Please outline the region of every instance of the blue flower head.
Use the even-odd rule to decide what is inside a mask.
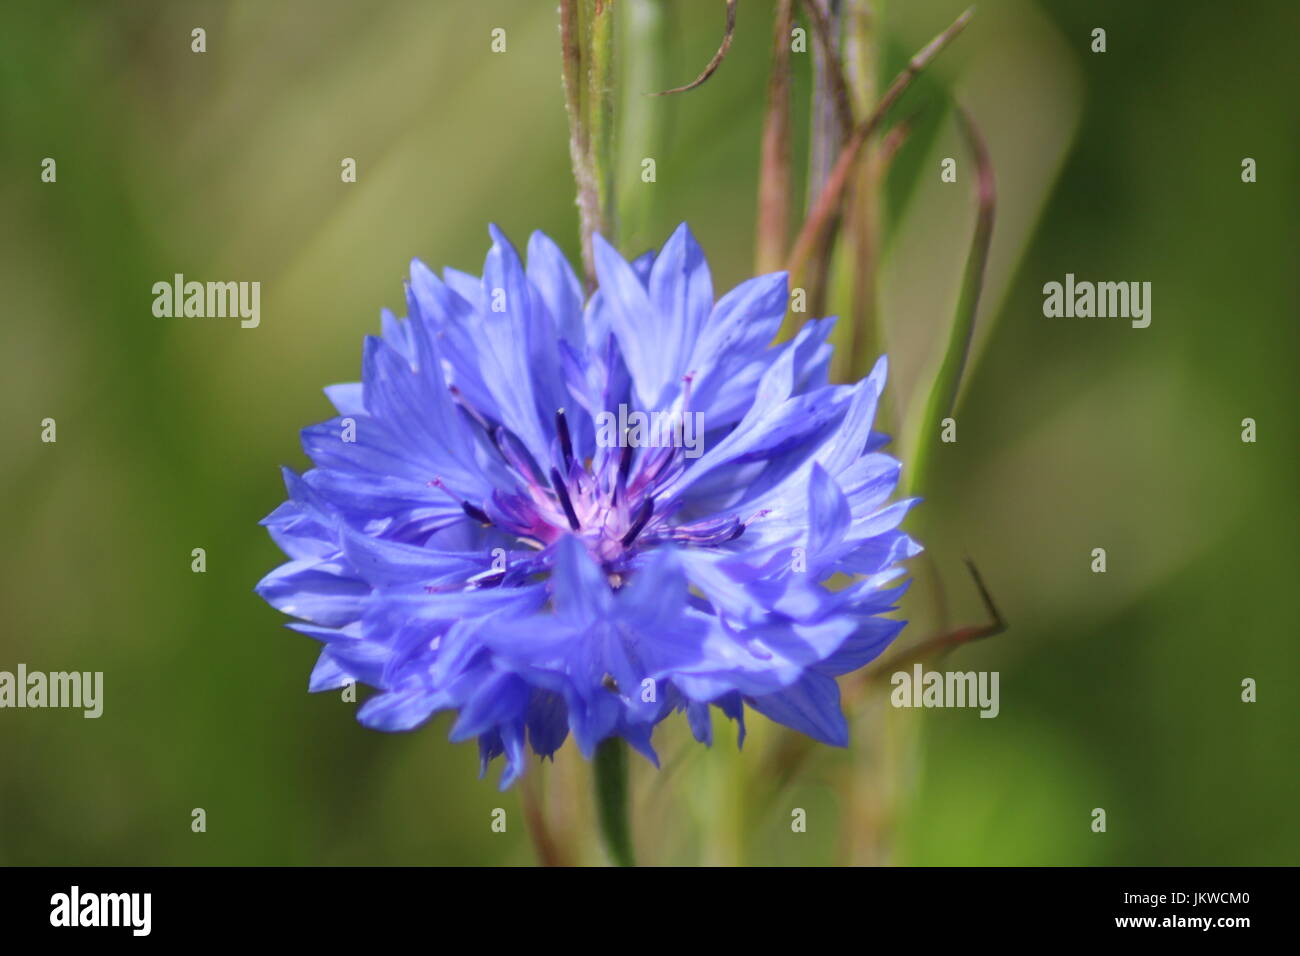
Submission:
[[[324,646],[309,685],[316,692],[359,682],[379,689],[358,711],[362,724],[389,731],[412,729],[443,708],[456,711],[452,739],[478,738],[483,764],[504,753],[503,789],[523,771],[526,741],[537,755],[552,755],[571,731],[585,756],[610,736],[621,736],[652,760],[651,729],[670,712],[684,710],[696,738],[711,743],[711,705],[739,723],[743,741],[745,706],[823,742],[844,746],[848,737],[835,678],[873,660],[905,624],[885,617],[901,593],[899,563],[921,549],[898,527],[912,501],[889,503],[901,469],[871,425],[887,372],[884,359],[857,385],[828,384],[830,319],[808,321],[791,341],[770,346],[787,310],[787,275],[750,278],[715,302],[708,264],[685,224],[658,251],[628,262],[598,236],[593,243],[600,289],[589,300],[554,241],[534,232],[524,262],[495,226],[481,279],[448,268],[441,279],[416,260],[406,287],[408,319],[384,312],[382,335],[365,339],[362,382],[326,388],[339,416],[301,432],[311,470],[284,474],[289,499],[262,521],[290,560],[261,580],[257,593]]]

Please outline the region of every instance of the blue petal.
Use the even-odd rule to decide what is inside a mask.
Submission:
[[[791,687],[777,693],[748,699],[747,703],[756,710],[773,720],[822,742],[835,746],[848,746],[848,726],[841,709],[839,688],[834,679],[820,673],[809,673]]]
[[[495,674],[480,684],[475,693],[461,706],[458,718],[449,735],[451,741],[461,741],[479,735],[489,728],[517,718],[522,718],[527,706],[531,691],[526,683],[514,674],[502,672]]]
[[[649,294],[629,264],[600,235],[593,237],[593,251],[603,299],[608,308],[608,318],[632,378],[637,399],[643,409],[659,408],[660,396],[673,376],[663,344],[664,333],[677,330],[665,330],[655,318]]]
[[[583,305],[581,284],[557,244],[538,230],[530,236],[527,251],[527,279],[537,290],[550,317],[555,331],[559,337],[574,346],[580,345],[584,339],[582,320]]]
[[[401,690],[380,693],[370,698],[358,711],[357,718],[363,725],[375,729],[393,732],[410,730],[426,721],[440,705],[438,696],[422,688],[409,688]]]
[[[574,535],[563,535],[554,547],[554,561],[551,580],[553,597],[557,616],[564,621],[580,626],[590,624],[607,618],[612,604],[612,592],[601,570],[592,559],[583,543]]]
[[[569,729],[567,709],[562,697],[550,691],[535,691],[528,707],[526,722],[529,741],[534,752],[543,757],[550,757],[557,751],[567,737]]]
[[[708,746],[712,745],[712,722],[709,705],[705,703],[693,702],[688,702],[686,709],[689,726],[696,740]]]
[[[433,477],[441,477],[463,496],[483,493],[488,486],[472,452],[474,442],[460,413],[455,409],[438,368],[414,369],[409,362],[378,338],[367,337],[363,359],[363,374],[366,405],[371,414],[385,422],[395,435],[411,443],[423,453],[437,470]]]
[[[808,515],[809,520],[808,539],[808,553],[814,556],[831,549],[843,539],[848,529],[851,517],[848,501],[835,481],[820,464],[813,464],[809,492]]]
[[[446,552],[386,540],[344,529],[342,533],[343,551],[358,574],[371,584],[376,586],[421,582],[430,583],[443,580],[457,580],[461,582],[491,566],[491,555],[476,553]]]
[[[256,587],[257,593],[272,606],[284,613],[327,627],[338,627],[356,620],[362,615],[366,598],[371,594],[369,585],[350,576],[338,562],[305,559],[287,563],[264,577]]]
[[[365,409],[363,397],[363,386],[359,383],[346,383],[327,386],[323,391],[341,416],[352,416],[365,414]]]
[[[658,332],[657,336],[665,378],[661,386],[666,387],[688,371],[686,366],[701,330],[713,307],[713,290],[708,266],[702,251],[686,224],[682,222],[664,245],[649,274],[648,291]]]
[[[493,226],[494,243],[485,262],[482,283],[484,307],[481,313],[480,371],[487,386],[496,401],[504,425],[517,435],[537,461],[547,460],[551,434],[539,419],[533,383],[537,377],[530,365],[530,346],[539,334],[533,309],[532,292],[514,246]]]

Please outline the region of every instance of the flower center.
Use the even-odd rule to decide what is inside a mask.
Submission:
[[[717,547],[741,537],[748,523],[766,512],[762,512],[743,522],[733,515],[696,522],[671,522],[676,506],[662,507],[655,497],[683,472],[686,462],[680,447],[672,445],[639,449],[625,440],[616,448],[600,448],[594,459],[577,460],[565,409],[556,412],[556,464],[545,473],[515,434],[472,409],[454,387],[452,391],[464,412],[482,428],[516,480],[515,491],[495,490],[488,500],[476,504],[459,496],[436,477],[431,483],[459,502],[467,517],[513,536],[526,545],[542,551],[566,534],[577,536],[605,572],[613,588],[622,586],[634,555],[659,543],[672,542],[693,547]],[[480,587],[501,584],[501,574],[476,582]],[[689,401],[689,377],[685,397]]]

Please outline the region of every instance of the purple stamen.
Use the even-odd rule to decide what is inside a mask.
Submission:
[[[470,503],[446,486],[439,475],[427,483],[428,486],[438,488],[454,500],[458,502],[467,516],[485,525],[492,525],[492,520],[482,509]]]
[[[633,453],[633,447],[627,442],[625,434],[618,465],[618,475],[619,483],[625,485],[630,471]]]
[[[556,418],[556,427],[561,449],[563,465],[566,474],[571,471],[573,460],[573,449],[570,432],[568,427],[564,409],[557,409]]]
[[[630,547],[652,516],[654,509],[654,498],[647,496],[638,510],[637,515],[633,523],[621,540],[623,547]]]
[[[551,476],[554,487],[571,529],[577,532],[581,527],[567,489],[557,469],[552,468]]]

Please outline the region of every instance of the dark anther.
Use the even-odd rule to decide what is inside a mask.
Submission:
[[[482,509],[464,500],[461,504],[463,511],[471,518],[483,524],[488,525],[492,523],[488,515]]]
[[[557,469],[551,468],[551,477],[559,500],[572,530],[577,531],[581,528],[566,486],[562,480]]]
[[[564,466],[566,474],[570,471],[573,460],[573,450],[570,432],[568,427],[564,409],[560,408],[556,414],[556,426],[561,448]]]
[[[647,496],[638,510],[634,521],[621,540],[622,545],[626,547],[630,546],[644,528],[654,512],[654,501],[652,497]]]
[[[624,443],[621,450],[618,468],[618,475],[620,480],[625,483],[629,474],[630,470],[633,451],[632,445],[626,441],[626,436],[624,436]]]

